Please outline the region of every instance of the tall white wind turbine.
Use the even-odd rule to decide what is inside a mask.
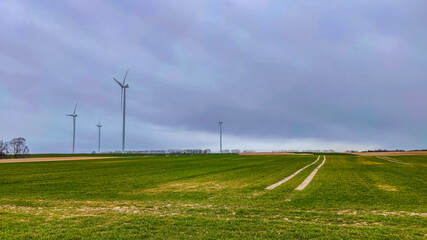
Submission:
[[[99,121],[99,123],[95,126],[97,126],[99,130],[98,139],[98,153],[100,153],[100,149],[101,137],[101,130],[102,124],[101,126],[101,121]]]
[[[220,135],[220,153],[224,152],[222,150],[222,126],[223,122],[221,121],[219,121],[219,125]]]
[[[123,114],[123,120],[122,137],[122,153],[125,153],[125,122],[126,104],[126,89],[129,88],[129,85],[125,83],[126,78],[129,70],[127,70],[127,71],[124,78],[123,83],[120,83],[117,79],[113,78],[121,88],[121,107]]]
[[[76,113],[77,103],[76,103],[73,114],[68,114],[65,116],[67,116],[73,117],[73,145],[72,152],[74,155],[75,151],[75,130],[76,122],[76,118],[78,115]]]

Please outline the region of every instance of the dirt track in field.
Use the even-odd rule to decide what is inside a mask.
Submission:
[[[324,159],[322,163],[307,177],[295,190],[301,191],[305,189],[310,183],[314,177],[317,173],[319,169],[323,166],[326,160],[326,156],[324,156]]]
[[[31,162],[40,162],[57,161],[61,161],[80,160],[85,160],[102,159],[119,158],[117,157],[51,157],[49,158],[27,158],[7,159],[0,159],[0,163],[12,163]]]
[[[257,152],[253,153],[239,153],[239,155],[314,155],[312,154],[305,154],[307,153],[303,154],[291,153],[279,152]]]
[[[414,155],[427,155],[427,151],[413,151],[401,152],[397,151],[399,152],[369,152],[355,153],[356,155],[365,156],[397,156]]]
[[[316,163],[320,158],[320,154],[319,157],[312,163],[300,169],[291,175],[280,181],[270,186],[269,186],[265,189],[270,190],[271,190],[284,183],[291,179],[305,169]]]
[[[413,165],[412,164],[406,163],[398,160],[383,156],[384,157],[377,156],[378,159],[380,159],[391,162],[399,164],[409,165]]]

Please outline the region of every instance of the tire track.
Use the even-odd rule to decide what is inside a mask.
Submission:
[[[300,169],[291,175],[280,181],[272,185],[265,188],[267,190],[271,190],[284,183],[291,179],[299,173],[305,169],[311,166],[317,162],[320,158],[320,154],[317,159],[317,160],[310,164]]]
[[[387,157],[377,157],[377,158],[388,161],[394,163],[408,165],[413,165],[408,163],[403,162]]]
[[[300,191],[305,189],[312,180],[316,174],[318,170],[322,167],[326,160],[326,158],[324,154],[324,159],[322,163],[314,170],[313,171],[299,186],[294,190],[296,190]]]

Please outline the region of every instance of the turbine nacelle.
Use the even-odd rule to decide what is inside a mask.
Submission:
[[[129,71],[128,69],[123,80],[123,83],[119,82],[118,80],[113,77],[113,78],[117,83],[117,85],[118,83],[120,87],[125,88],[129,88],[128,84],[125,85],[125,80],[126,82],[127,75]]]
[[[67,114],[66,116],[76,117],[79,115],[76,114],[76,110],[78,103],[76,103],[73,114]]]
[[[117,84],[121,87],[121,110],[123,110],[123,98],[124,90],[127,88],[129,88],[129,85],[125,83],[129,70],[127,70],[127,71],[124,78],[122,83],[117,80],[117,79],[113,77],[113,78]]]
[[[116,84],[120,84],[118,85],[123,88],[125,86],[123,84],[118,81],[118,80],[113,77],[113,79],[118,83]]]

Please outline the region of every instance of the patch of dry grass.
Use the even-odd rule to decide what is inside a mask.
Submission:
[[[386,191],[398,191],[396,187],[385,184],[379,184],[378,187],[379,188]]]

